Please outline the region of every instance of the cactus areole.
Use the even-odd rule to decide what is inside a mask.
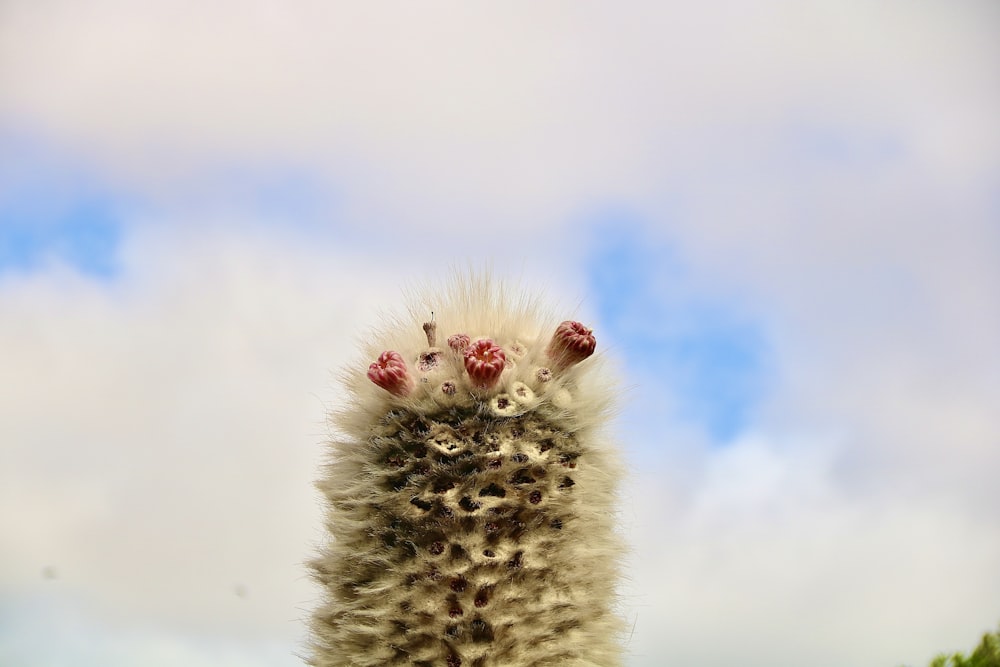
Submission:
[[[327,500],[329,539],[310,566],[325,595],[311,622],[310,664],[320,667],[418,666],[431,667],[621,666],[622,622],[614,610],[621,546],[616,532],[615,497],[619,468],[604,426],[614,391],[593,355],[596,343],[592,330],[573,320],[554,324],[484,278],[472,277],[429,297],[437,321],[410,326],[382,332],[365,352],[371,365],[348,372],[346,401],[333,412],[329,462],[318,485]],[[447,348],[434,348],[438,328],[447,339]]]

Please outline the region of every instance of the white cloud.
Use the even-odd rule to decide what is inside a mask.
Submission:
[[[107,164],[118,176],[156,189],[172,179],[198,179],[214,166],[260,159],[322,167],[330,181],[351,194],[345,205],[361,220],[444,226],[461,218],[522,228],[575,212],[592,201],[655,196],[678,185],[690,192],[685,176],[741,159],[775,127],[805,118],[861,130],[892,128],[920,164],[959,184],[993,160],[999,144],[992,121],[1000,104],[987,65],[999,55],[989,27],[996,11],[989,3],[914,6],[910,2],[871,7],[773,2],[748,8],[730,3],[605,7],[577,3],[477,7],[452,3],[423,4],[418,8],[349,3],[132,3],[100,0],[86,3],[7,3],[0,42],[4,116],[55,136]]]
[[[833,449],[799,439],[792,450],[770,442],[750,440],[707,455],[707,464],[685,498],[665,487],[663,476],[637,475],[627,494],[626,512],[636,512],[629,526],[636,548],[625,596],[636,626],[631,645],[635,665],[699,665],[758,664],[763,665],[924,664],[941,649],[965,649],[992,626],[1000,584],[996,579],[994,563],[1000,556],[1000,537],[994,528],[996,517],[970,514],[961,508],[943,506],[933,498],[867,498],[839,482],[832,459]],[[664,469],[683,462],[667,460]]]
[[[313,492],[324,404],[337,398],[326,372],[353,357],[353,339],[419,275],[440,275],[455,258],[490,258],[572,305],[587,270],[579,262],[592,238],[581,224],[599,204],[622,204],[683,255],[685,275],[655,276],[650,292],[711,294],[761,325],[780,369],[744,440],[714,451],[694,433],[656,423],[627,423],[631,453],[639,472],[625,499],[636,540],[634,664],[888,664],[926,662],[936,650],[965,648],[1000,615],[996,484],[1000,299],[995,177],[1000,145],[994,3],[889,3],[865,7],[793,2],[605,7],[589,4],[362,6],[356,3],[95,2],[6,2],[0,12],[0,121],[58,147],[110,189],[151,203],[143,219],[126,220],[120,279],[95,284],[56,264],[34,275],[5,274],[0,281],[0,565],[0,587],[38,594],[42,568],[52,566],[73,595],[92,602],[108,636],[179,646],[174,664],[197,664],[194,634],[294,643],[314,593],[300,566],[320,528]],[[305,223],[285,213],[263,219],[227,183],[235,166],[307,174],[323,195]],[[647,385],[632,393],[652,414],[674,399]],[[147,630],[124,630],[108,618],[133,614]]]
[[[216,667],[271,667],[301,665],[296,655],[299,648],[295,643],[243,636],[203,636],[148,625],[133,618],[101,618],[70,594],[48,590],[12,599],[8,593],[0,613],[6,619],[0,633],[0,660],[11,667],[56,667],[69,664],[79,667],[131,667],[138,665],[153,667]]]
[[[118,608],[153,617],[272,633],[287,632],[312,594],[302,566],[319,534],[318,500],[310,485],[317,472],[325,406],[336,396],[328,372],[353,357],[353,342],[384,297],[394,297],[398,290],[372,275],[361,283],[356,259],[312,252],[307,246],[283,247],[280,239],[213,238],[208,233],[197,238],[141,238],[125,249],[128,279],[108,287],[61,272],[5,280],[0,287],[4,384],[0,433],[6,462],[1,473],[3,582],[7,586],[35,580],[43,567],[52,565],[75,587]],[[249,614],[232,615],[233,586],[247,586]]]

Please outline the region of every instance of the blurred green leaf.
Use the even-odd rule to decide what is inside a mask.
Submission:
[[[928,667],[1000,667],[1000,628],[997,632],[984,634],[979,644],[968,657],[960,652],[951,655],[945,654],[940,654],[933,659]]]

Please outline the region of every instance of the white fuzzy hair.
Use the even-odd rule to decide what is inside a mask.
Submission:
[[[616,496],[621,467],[605,428],[617,389],[599,353],[561,372],[546,374],[548,343],[563,317],[553,317],[538,301],[483,274],[456,275],[445,289],[428,289],[412,297],[407,316],[390,318],[364,340],[362,358],[341,374],[345,393],[332,415],[329,459],[318,487],[328,500],[327,526],[331,538],[311,565],[326,598],[313,617],[310,663],[318,667],[397,665],[457,667],[620,666],[623,630],[614,595],[624,546],[616,530]],[[494,387],[481,389],[469,381],[461,354],[447,346],[447,337],[460,333],[493,341],[506,352],[508,364]],[[396,395],[368,380],[367,367],[386,349],[400,353],[414,382],[407,396]],[[436,365],[420,372],[416,361],[429,351],[429,340],[422,327],[434,311]]]

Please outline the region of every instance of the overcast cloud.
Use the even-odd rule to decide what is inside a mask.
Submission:
[[[402,289],[447,275],[448,267],[487,264],[586,318],[623,375],[621,445],[632,474],[622,496],[623,531],[632,552],[622,606],[633,625],[629,665],[819,667],[925,665],[937,651],[967,649],[1000,619],[1000,425],[1000,129],[1000,10],[992,2],[532,3],[128,2],[113,0],[18,2],[0,3],[0,662],[21,667],[58,665],[295,666],[315,592],[302,565],[322,535],[319,502],[311,487],[321,461],[325,411],[340,399],[335,376],[381,311],[402,306]]]

